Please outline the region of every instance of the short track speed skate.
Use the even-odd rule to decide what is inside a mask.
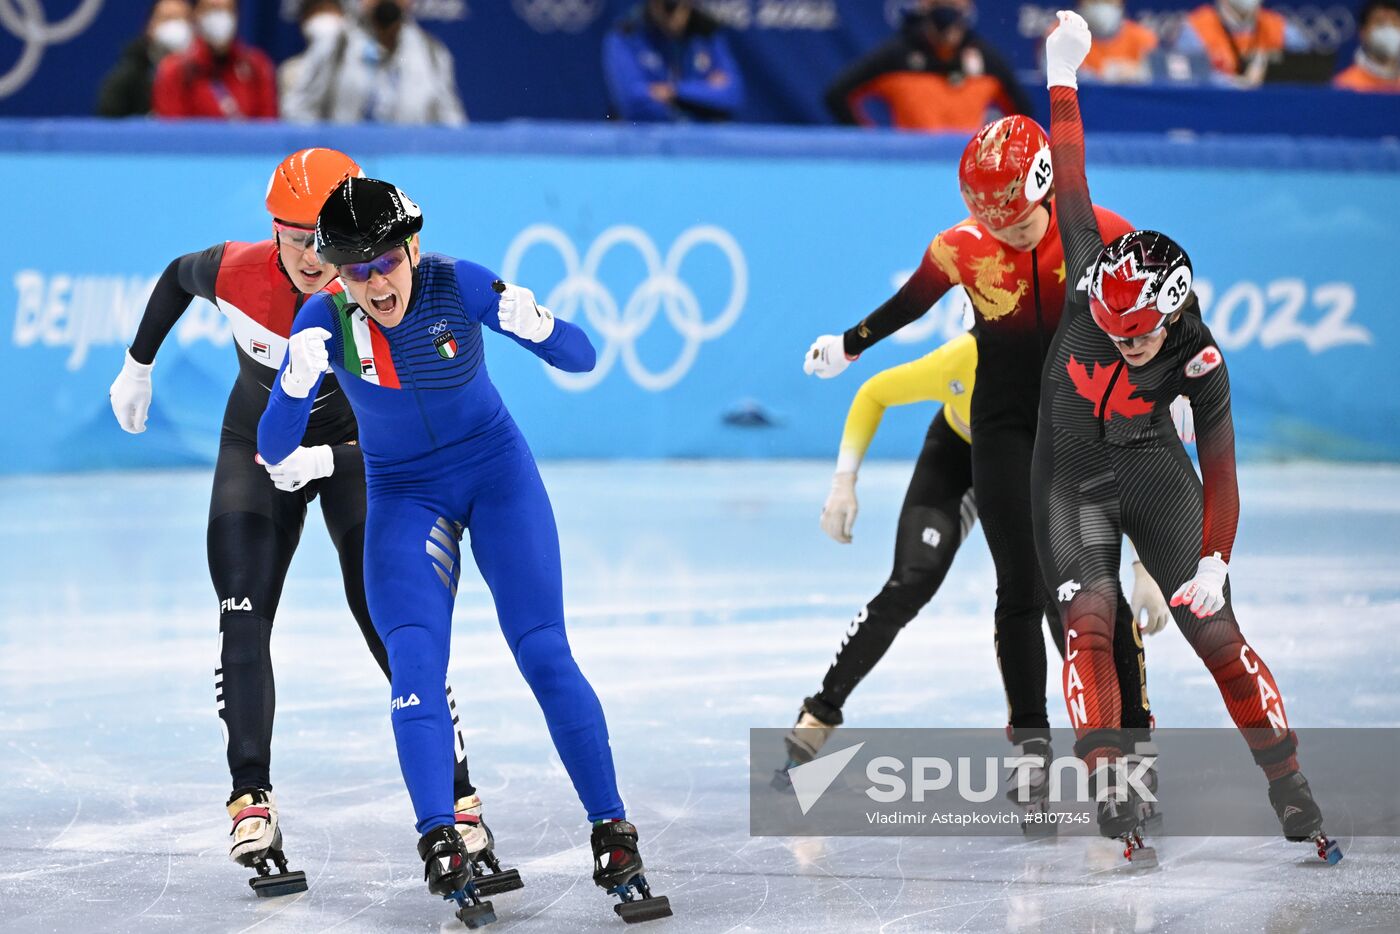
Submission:
[[[276,803],[272,792],[259,788],[243,788],[233,792],[226,806],[232,821],[230,858],[240,865],[254,869],[257,875],[247,881],[258,897],[272,897],[305,892],[308,888],[304,871],[289,871],[283,850]],[[269,865],[269,860],[277,868],[275,873]]]
[[[430,892],[457,903],[456,917],[470,929],[480,928],[495,921],[496,916],[491,902],[482,900],[473,876],[473,866],[461,836],[454,825],[436,828],[423,835],[418,844],[418,851],[425,864],[425,878]]]
[[[792,768],[809,762],[816,757],[833,732],[843,722],[842,711],[811,697],[805,699],[794,727],[784,737],[787,759],[782,768],[776,770],[771,783],[773,787],[781,790],[792,786],[787,772]]]
[[[1344,857],[1337,842],[1327,837],[1322,830],[1322,814],[1312,795],[1307,781],[1299,771],[1270,782],[1269,799],[1280,820],[1285,837],[1289,842],[1308,842],[1315,845],[1319,858],[1334,866]]]
[[[595,869],[593,878],[596,884],[622,900],[614,906],[615,912],[627,923],[637,923],[672,916],[672,911],[666,896],[653,896],[643,874],[644,868],[638,849],[638,836],[635,826],[626,820],[603,821],[594,825],[591,838]]]
[[[1049,740],[1034,737],[1017,744],[1018,751],[1009,778],[1008,800],[1022,810],[1021,830],[1026,838],[1038,838],[1058,835],[1058,826],[1050,821],[1048,813],[1049,793],[1049,764],[1054,759]]]
[[[455,807],[456,828],[461,836],[473,868],[474,880],[478,893],[486,897],[520,889],[525,887],[517,869],[502,869],[500,862],[494,852],[494,836],[482,817],[482,804],[478,795],[472,795],[457,800]]]
[[[1132,786],[1121,781],[1119,769],[1116,765],[1101,767],[1095,774],[1092,782],[1098,802],[1097,818],[1100,834],[1108,839],[1116,839],[1123,847],[1123,856],[1133,869],[1149,869],[1158,866],[1156,849],[1145,843],[1143,825],[1144,802]],[[1105,779],[1105,772],[1111,777]]]

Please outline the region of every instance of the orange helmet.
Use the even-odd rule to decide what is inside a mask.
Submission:
[[[266,194],[266,208],[274,218],[290,224],[309,228],[314,227],[321,208],[328,197],[345,179],[352,177],[363,177],[363,171],[352,159],[339,151],[323,148],[299,150],[282,161],[271,175]]]

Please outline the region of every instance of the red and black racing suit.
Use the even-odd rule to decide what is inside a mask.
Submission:
[[[388,657],[368,613],[363,580],[366,501],[364,471],[354,416],[333,375],[323,378],[302,445],[331,445],[335,465],[332,474],[291,493],[277,490],[263,466],[255,462],[257,427],[285,352],[292,322],[305,297],[283,271],[274,240],[255,243],[225,242],[174,260],[153,290],[129,352],[138,363],[152,363],[162,342],[196,295],[212,301],[229,320],[240,367],[226,406],[212,491],[207,534],[208,566],[220,605],[220,667],[216,671],[216,700],[226,733],[228,762],[234,789],[271,787],[269,768],[275,697],[269,638],[289,565],[301,535],[308,504],[319,495],[324,522],[338,553],[348,605],[375,660],[388,678]],[[459,728],[455,782],[456,797],[473,794]]]
[[[1031,512],[1031,468],[1043,359],[1058,321],[1065,290],[1065,272],[1057,229],[1056,206],[1048,200],[1041,209],[1050,211],[1050,223],[1040,243],[1029,252],[1018,252],[996,240],[971,217],[935,236],[914,275],[890,299],[843,335],[844,349],[852,357],[924,314],[950,287],[964,285],[976,313],[977,369],[971,408],[971,475],[977,509],[996,569],[995,650],[1007,700],[1011,742],[1049,736],[1046,702],[1047,658],[1040,629],[1042,614],[1056,618],[1037,563]],[[1127,603],[1120,598],[1116,618],[1124,724],[1145,731],[1151,722],[1140,636]],[[895,629],[918,611],[920,590],[904,587],[895,593],[906,605],[869,604],[869,627]],[[1115,235],[1133,229],[1127,221],[1105,208],[1095,208],[1099,224]]]
[[[1130,536],[1146,569],[1168,595],[1195,576],[1199,557],[1215,555],[1229,562],[1239,514],[1228,374],[1221,354],[1194,303],[1168,329],[1162,349],[1143,366],[1129,367],[1108,336],[1095,323],[1087,307],[1087,273],[1099,256],[1104,242],[1094,218],[1084,170],[1083,135],[1076,90],[1053,87],[1051,136],[1064,250],[1071,281],[1081,285],[1066,292],[1064,312],[1047,359],[1033,474],[1036,538],[1047,586],[1057,596],[1066,632],[1065,697],[1078,740],[1075,751],[1086,758],[1113,757],[1124,748],[1112,647],[1113,607],[1119,596],[1118,564],[1121,534]],[[1225,585],[1226,605],[1213,616],[1199,620],[1186,605],[1172,608],[1177,625],[1214,676],[1229,713],[1244,734],[1256,759],[1271,780],[1296,770],[1295,739],[1286,722],[1282,699],[1269,669],[1240,634]],[[1191,400],[1204,486],[1174,429],[1168,406],[1180,394]]]

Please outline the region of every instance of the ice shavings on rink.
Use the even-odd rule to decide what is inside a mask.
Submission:
[[[908,464],[871,464],[862,472],[855,544],[835,545],[816,526],[830,474],[826,463],[549,463],[544,468],[561,529],[572,645],[607,709],[623,794],[639,827],[650,881],[677,911],[655,931],[907,931],[1394,930],[1400,917],[1400,841],[1342,836],[1348,859],[1331,870],[1281,839],[1158,839],[1161,871],[1133,877],[1106,840],[749,838],[747,729],[789,725],[803,696],[815,690],[851,616],[884,582]],[[334,553],[313,505],[273,631],[278,704],[273,767],[291,865],[308,873],[306,895],[260,901],[225,854],[227,780],[213,698],[217,613],[203,555],[209,471],[0,479],[0,764],[0,931],[463,931],[446,904],[427,894],[386,714],[388,692],[344,608]],[[1400,645],[1400,467],[1293,465],[1242,469],[1243,522],[1231,572],[1240,624],[1279,678],[1294,726],[1400,726]],[[451,677],[463,710],[473,768],[504,863],[520,868],[526,889],[494,898],[499,921],[490,931],[622,930],[606,896],[591,884],[586,823],[533,702],[496,629],[485,589],[467,569],[458,598]],[[845,708],[848,724],[994,727],[1005,715],[991,646],[992,568],[980,535],[972,535],[939,594]],[[1149,688],[1160,726],[1227,726],[1219,696],[1198,659],[1172,629],[1148,642]],[[1052,666],[1052,723],[1066,725]],[[1355,827],[1365,815],[1336,815]]]

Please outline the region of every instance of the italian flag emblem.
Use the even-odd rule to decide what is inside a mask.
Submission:
[[[434,339],[434,346],[441,357],[445,359],[452,359],[457,355],[458,345],[451,331],[447,331]]]
[[[360,375],[362,379],[386,388],[400,388],[400,384],[392,357],[389,344],[381,328],[356,306],[352,305],[344,293],[332,295],[340,321],[344,348],[343,364],[347,371]]]

